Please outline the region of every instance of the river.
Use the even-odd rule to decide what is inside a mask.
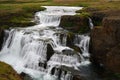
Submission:
[[[42,6],[46,8],[46,10],[42,11],[36,13],[34,21],[35,21],[37,25],[24,28],[16,28],[12,29],[9,31],[6,30],[6,35],[4,39],[4,44],[2,49],[0,53],[0,60],[9,64],[20,74],[23,73],[31,77],[27,80],[37,80],[74,80],[75,76],[79,76],[83,77],[83,80],[102,80],[98,78],[98,76],[93,70],[91,66],[91,62],[89,60],[90,55],[89,52],[89,44],[90,38],[88,34],[75,34],[75,37],[73,41],[74,45],[80,48],[81,49],[81,53],[76,51],[68,46],[67,45],[67,38],[69,34],[69,31],[65,30],[59,26],[59,25],[61,21],[61,17],[64,15],[76,15],[75,11],[82,9],[82,7],[74,7],[56,6]],[[93,28],[93,25],[91,19],[90,20],[89,18],[91,27]]]

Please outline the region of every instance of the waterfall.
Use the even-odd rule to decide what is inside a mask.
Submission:
[[[81,7],[69,7],[61,6],[63,7],[58,6],[54,7],[55,6],[48,6],[50,7],[46,6],[42,6],[48,9],[44,10],[46,11],[41,11],[36,13],[35,18],[36,19],[38,19],[36,21],[40,24],[44,25],[45,26],[59,26],[61,18],[61,16],[66,15],[75,15],[76,14],[75,11],[83,8]]]
[[[74,42],[76,46],[77,46],[81,49],[83,57],[84,56],[89,57],[89,45],[90,37],[87,35],[76,35]]]
[[[76,7],[54,6],[42,6],[46,8],[46,10],[44,11],[37,12],[35,15],[35,19],[37,23],[37,25],[30,27],[25,28],[21,28],[11,29],[9,32],[9,37],[5,36],[4,43],[3,47],[0,53],[0,61],[6,62],[7,63],[11,65],[19,74],[23,72],[27,74],[33,78],[33,80],[57,80],[59,77],[60,79],[61,80],[72,80],[72,76],[71,72],[67,71],[68,72],[60,70],[60,67],[63,66],[69,67],[75,69],[75,70],[79,70],[78,68],[82,62],[83,56],[88,56],[89,54],[89,36],[81,35],[77,35],[74,42],[76,46],[77,45],[81,49],[82,53],[75,52],[74,49],[69,48],[71,47],[66,46],[67,38],[67,31],[59,27],[61,16],[66,15],[74,15],[76,14],[75,11],[83,8],[79,7]],[[47,53],[48,48],[47,47],[49,43],[51,47],[52,47],[54,51],[53,51],[52,55],[48,61],[47,59],[47,55],[51,53],[48,51]],[[54,74],[52,76],[51,73],[52,69],[55,68]]]
[[[36,19],[38,19],[35,21],[38,21],[38,24],[42,24],[46,26],[58,26],[60,23],[61,16],[59,15],[52,15],[52,12],[51,14],[49,13],[46,12],[48,11],[44,12],[45,11],[36,13],[35,18]],[[46,15],[46,13],[47,13],[47,14]],[[38,16],[39,16],[39,17],[38,18]]]
[[[90,37],[87,35],[76,35],[74,40],[74,44],[80,48],[82,53],[83,59],[83,60],[81,64],[82,65],[89,64],[90,63],[89,58],[90,57],[89,52],[89,45]],[[87,59],[84,59],[85,58]]]
[[[92,20],[93,19],[89,18],[89,25],[90,29],[93,29],[94,25]]]

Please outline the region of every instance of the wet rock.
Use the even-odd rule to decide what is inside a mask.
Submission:
[[[51,45],[49,43],[47,46],[47,62],[49,60],[54,53],[54,51]]]
[[[74,77],[73,75],[73,80],[83,80],[79,75],[75,75]]]
[[[77,46],[74,44],[75,34],[71,32],[68,32],[67,35],[67,40],[66,45],[68,46],[76,51],[81,53],[81,49]]]
[[[82,53],[81,49],[79,49],[81,48],[75,45],[71,46],[69,46],[77,52]]]
[[[72,80],[84,80],[84,78],[80,76],[80,71],[76,70],[71,67],[61,66],[62,71],[70,72],[72,75]]]
[[[23,80],[33,80],[30,76],[23,72],[20,74],[23,78]]]
[[[80,74],[80,71],[73,68],[73,67],[62,66],[60,67],[62,70],[63,71],[71,72],[71,73],[73,76],[76,75]]]
[[[51,71],[52,76],[53,75],[57,75],[55,74],[56,70],[57,70],[59,74],[58,73],[58,78],[60,78],[63,74],[64,72],[64,76],[68,74],[68,73],[72,75],[71,76],[72,80],[85,80],[79,75],[80,73],[80,71],[73,69],[75,68],[64,66],[58,66],[60,67],[57,66],[55,68],[54,66],[52,70]]]
[[[3,29],[0,28],[0,50],[1,50],[4,39],[4,34],[5,34]]]
[[[120,56],[119,52],[120,48],[119,46],[120,42],[120,35],[119,37],[120,31],[120,18],[115,16],[111,17],[108,17],[104,18],[103,23],[102,21],[103,25],[103,26],[98,27],[94,28],[91,32],[90,50],[91,54],[91,60],[92,62],[97,64],[101,64],[107,69],[115,72],[119,72],[120,74],[120,59],[119,55]]]
[[[38,65],[41,67],[45,68],[45,70],[47,66],[47,62],[43,63],[41,62],[40,61]]]
[[[19,76],[21,75],[16,74],[18,73],[16,72],[12,69],[12,67],[5,63],[1,62],[0,63],[0,80],[21,80],[23,79]]]
[[[74,45],[74,42],[75,34],[71,32],[67,33],[67,40],[66,45],[69,46],[69,47]]]
[[[67,49],[66,49],[62,51],[64,53],[62,54],[69,55],[74,55],[76,53],[74,51]]]
[[[51,71],[51,74],[54,75],[55,71],[55,67],[53,67]]]

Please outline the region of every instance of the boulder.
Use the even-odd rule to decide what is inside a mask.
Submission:
[[[88,17],[83,16],[79,16],[75,15],[76,16],[62,16],[61,19],[60,27],[64,28],[73,32],[77,33],[77,32],[81,33],[85,33],[89,31],[90,30],[89,25],[89,21]]]
[[[23,72],[20,74],[22,76],[23,80],[32,80],[34,79],[27,74]]]
[[[54,51],[51,45],[49,44],[47,44],[47,62],[49,60],[54,53]]]

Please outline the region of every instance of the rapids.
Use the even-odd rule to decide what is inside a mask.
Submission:
[[[37,24],[37,25],[29,27],[23,28],[18,28],[12,29],[8,32],[9,31],[6,31],[6,35],[4,41],[3,47],[0,53],[0,61],[6,62],[7,63],[11,65],[19,74],[24,73],[28,75],[34,80],[72,80],[73,76],[74,76],[71,71],[69,71],[61,69],[61,67],[65,66],[66,67],[71,68],[74,70],[80,71],[80,66],[82,66],[90,64],[89,59],[85,57],[89,57],[89,43],[90,37],[87,35],[79,35],[77,34],[75,35],[74,44],[80,48],[82,52],[82,53],[77,52],[73,49],[67,46],[66,47],[67,37],[68,31],[63,29],[59,26],[61,20],[61,16],[66,15],[74,15],[76,14],[75,11],[78,10],[82,9],[82,7],[74,7],[56,6],[42,6],[46,8],[46,10],[38,12],[35,14],[35,18],[34,20]],[[47,48],[48,44],[52,47],[53,51],[51,55],[52,56],[48,56],[50,53]],[[92,26],[91,22],[90,25]]]

